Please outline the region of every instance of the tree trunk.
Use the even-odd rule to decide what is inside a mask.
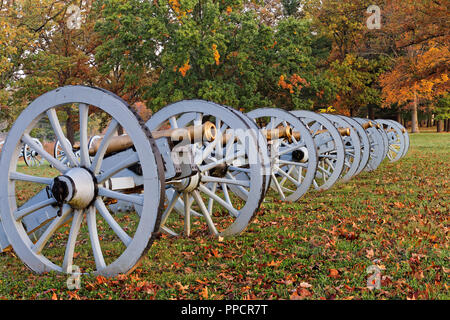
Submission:
[[[370,105],[369,103],[368,108],[368,118],[372,120],[376,119],[375,118],[374,109],[373,105]]]
[[[437,131],[438,133],[443,131],[444,129],[444,120],[437,120]]]
[[[74,145],[75,139],[75,129],[74,116],[71,111],[69,106],[69,108],[66,109],[67,114],[66,127],[66,137],[70,142],[73,146]]]
[[[431,127],[432,125],[432,121],[431,116],[430,114],[427,118],[427,125],[426,123],[427,128]]]
[[[450,118],[446,120],[447,124],[446,132],[450,132]]]
[[[418,125],[418,112],[417,99],[417,95],[415,92],[414,96],[414,100],[412,110],[412,114],[411,133],[419,133],[420,131]]]
[[[396,115],[396,121],[401,124],[402,124],[402,116],[400,111],[398,111]]]

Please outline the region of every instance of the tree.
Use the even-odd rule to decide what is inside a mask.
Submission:
[[[369,116],[373,117],[373,109],[381,104],[381,89],[378,79],[380,74],[385,71],[389,63],[387,50],[380,51],[376,39],[379,32],[368,28],[366,24],[367,16],[367,8],[374,2],[362,0],[346,0],[342,1],[332,0],[322,1],[310,0],[305,3],[304,9],[307,15],[313,17],[313,24],[318,33],[329,40],[332,44],[330,54],[326,57],[325,64],[321,67],[327,69],[327,76],[336,93],[332,106],[340,113],[355,116],[368,109]]]
[[[437,128],[437,132],[442,132],[445,128],[446,130],[444,131],[450,131],[450,125],[449,127],[450,117],[450,94],[448,93],[444,95],[440,97],[439,97],[436,103],[436,119],[438,123]]]
[[[29,20],[24,16],[24,12],[28,10],[30,5],[29,1],[1,1],[0,4],[0,121],[10,123],[17,113],[15,109],[10,106],[12,84],[21,76],[20,69],[22,59],[26,53],[34,48],[34,41],[38,35],[28,26]],[[41,12],[38,9],[33,19]]]
[[[393,1],[388,3],[385,9],[386,13],[386,24],[387,34],[394,38],[396,57],[392,69],[381,77],[381,82],[383,89],[384,106],[395,104],[412,109],[412,132],[418,132],[418,121],[417,112],[420,104],[427,105],[434,99],[448,92],[449,86],[448,67],[450,60],[449,46],[450,42],[450,27],[448,23],[448,3],[443,0],[437,0],[431,1],[427,0],[417,1],[408,0],[398,3]]]
[[[307,19],[284,18],[271,25],[249,6],[243,7],[246,2],[238,0],[215,1],[211,0],[161,1],[146,2],[138,1],[105,0],[97,3],[101,8],[102,18],[95,27],[104,41],[97,53],[97,58],[105,62],[101,72],[110,73],[117,66],[126,73],[151,72],[159,77],[153,84],[141,86],[143,95],[151,108],[156,109],[178,100],[196,98],[209,100],[247,110],[257,107],[276,106],[288,109],[301,108],[312,108],[315,103],[321,103],[329,97],[325,78],[315,70],[316,59],[313,54],[314,37]],[[130,77],[130,83],[137,86],[137,79]]]

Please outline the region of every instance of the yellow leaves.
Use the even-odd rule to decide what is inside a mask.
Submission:
[[[325,109],[326,108],[320,109],[319,108],[319,112],[322,113],[329,113],[336,112],[335,108],[331,105],[330,106]]]
[[[220,63],[220,55],[217,49],[217,45],[215,44],[213,44],[212,47],[214,58],[216,65],[219,65]]]

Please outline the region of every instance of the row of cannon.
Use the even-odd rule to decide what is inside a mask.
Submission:
[[[344,182],[364,171],[374,171],[384,159],[395,162],[405,156],[409,147],[409,137],[404,127],[392,120],[372,120],[303,111],[288,111],[272,108],[261,108],[245,114],[229,107],[201,100],[185,100],[168,105],[157,112],[146,122],[121,98],[103,89],[83,86],[67,86],[47,93],[34,100],[14,123],[3,146],[0,161],[0,250],[12,249],[30,269],[38,273],[53,271],[71,273],[74,264],[85,263],[84,271],[109,276],[131,272],[146,254],[154,241],[161,233],[190,236],[194,230],[205,230],[219,238],[237,235],[243,232],[269,193],[283,201],[296,201],[310,190],[327,190],[340,181]],[[18,164],[24,143],[52,166],[52,171],[41,175],[22,173]],[[79,116],[79,140],[72,145],[66,138],[58,117],[58,111],[68,105],[77,109]],[[29,133],[41,121],[50,122],[57,143],[53,154],[48,153]],[[88,138],[89,121],[101,114],[109,120],[103,135]],[[118,136],[119,127],[126,133]]]

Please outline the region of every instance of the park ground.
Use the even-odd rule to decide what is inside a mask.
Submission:
[[[206,229],[199,229],[189,238],[172,238],[163,236],[154,243],[144,261],[133,273],[109,279],[96,275],[82,276],[80,290],[67,290],[67,276],[53,273],[38,275],[33,273],[11,252],[0,254],[0,299],[278,299],[449,299],[449,281],[450,265],[449,261],[450,163],[450,133],[427,133],[411,134],[411,147],[406,157],[395,163],[384,161],[375,172],[364,172],[347,183],[335,185],[331,190],[319,193],[312,191],[295,203],[282,203],[268,196],[252,222],[243,234],[235,238],[218,240],[207,235]],[[381,289],[368,290],[367,281],[371,275],[366,269],[372,265],[376,265],[381,272]]]

